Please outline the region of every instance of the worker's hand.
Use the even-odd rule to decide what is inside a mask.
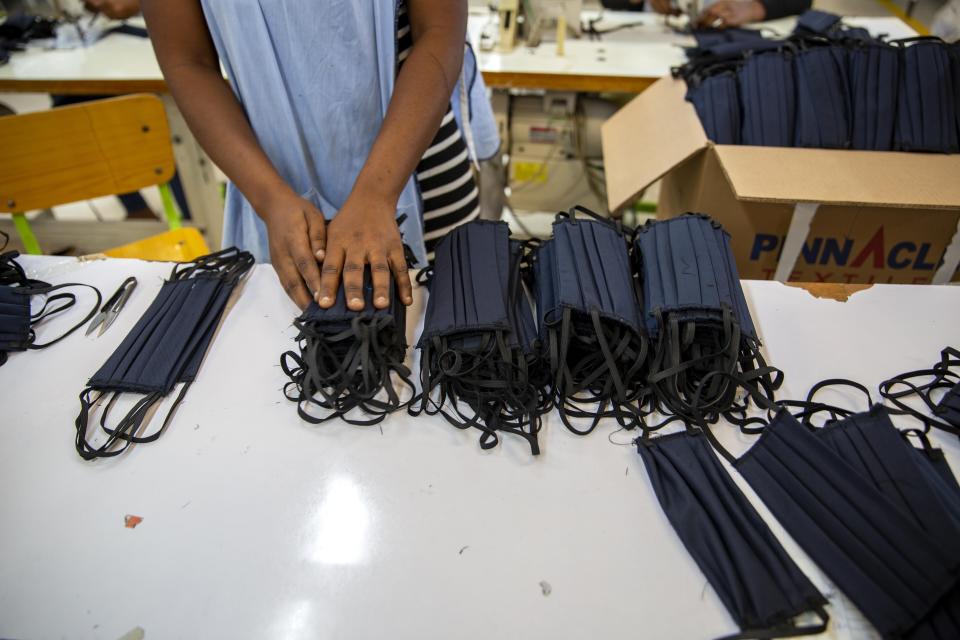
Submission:
[[[766,14],[765,6],[757,0],[720,0],[705,9],[697,19],[696,26],[703,28],[724,28],[741,26],[750,23],[764,21]]]
[[[305,309],[321,286],[319,262],[324,259],[325,239],[325,220],[322,213],[313,204],[290,191],[268,204],[260,214],[267,227],[271,261],[285,291],[301,309]]]
[[[676,7],[671,5],[670,0],[649,0],[650,5],[653,10],[658,13],[668,15],[678,15],[682,12]]]
[[[126,19],[140,13],[140,5],[139,0],[84,0],[84,5],[87,10],[101,13],[106,16],[113,19]]]
[[[396,210],[392,203],[374,196],[366,196],[354,192],[329,224],[325,257],[322,266],[322,275],[318,301],[322,308],[333,306],[342,277],[347,308],[358,312],[364,308],[363,276],[365,264],[370,264],[373,288],[373,302],[377,309],[389,307],[389,281],[391,277],[395,279],[401,301],[406,305],[412,304],[412,292],[406,259],[399,230],[395,220]]]

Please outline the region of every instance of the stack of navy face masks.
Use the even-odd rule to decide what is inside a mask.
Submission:
[[[625,429],[636,426],[642,417],[641,408],[647,391],[646,378],[648,339],[640,321],[639,289],[630,264],[628,240],[621,226],[577,206],[567,214],[559,214],[553,228],[553,237],[542,244],[536,252],[534,271],[539,332],[544,360],[549,363],[554,400],[562,420],[569,430],[581,435],[591,432],[603,417],[615,418]],[[589,215],[588,219],[575,218],[577,212]],[[574,419],[588,419],[584,425],[575,424]]]
[[[658,407],[687,420],[702,414],[712,421],[733,408],[736,388],[726,376],[707,376],[714,372],[740,376],[758,385],[771,398],[783,379],[780,371],[766,365],[759,349],[759,340],[745,300],[727,234],[718,223],[701,214],[688,214],[668,220],[649,223],[637,230],[635,247],[643,295],[643,318],[655,349],[650,368],[649,378]]]
[[[76,420],[76,450],[86,460],[119,455],[132,443],[152,442],[161,436],[196,376],[232,293],[241,279],[255,263],[250,253],[231,248],[202,257],[191,263],[176,266],[149,308],[80,394],[81,410]],[[154,410],[176,385],[182,383],[182,388],[159,428],[148,434],[141,433],[151,420]],[[114,426],[107,425],[109,415],[117,400],[127,394],[142,396]],[[94,444],[88,437],[88,427],[100,405],[108,395],[99,422],[105,436],[101,444]]]
[[[17,261],[18,251],[0,253],[0,366],[7,362],[7,353],[41,349],[52,345],[67,337],[86,323],[98,312],[102,296],[98,289],[89,285],[77,283],[54,285],[27,277],[23,268]],[[65,290],[78,287],[91,289],[95,295],[95,303],[89,313],[80,321],[58,337],[43,343],[36,342],[35,327],[44,320],[67,310],[77,303],[77,294]],[[31,296],[44,296],[45,300],[41,309],[33,314],[31,310]],[[6,247],[8,237],[0,231],[3,241],[0,252]]]
[[[673,71],[688,84],[687,100],[693,104],[708,138],[718,144],[951,153],[960,152],[960,57],[955,46],[934,37],[912,38],[886,43],[869,37],[864,30],[844,27],[837,16],[811,10],[802,16],[794,35],[786,40],[766,40],[749,37],[697,47],[689,63]]]
[[[298,403],[298,412],[302,419],[315,424],[339,417],[350,424],[369,425],[382,421],[387,414],[407,405],[394,384],[395,377],[408,388],[412,399],[414,389],[409,370],[404,364],[407,346],[406,337],[406,308],[400,301],[394,281],[390,281],[389,307],[381,310],[374,307],[370,270],[368,266],[364,273],[365,310],[358,312],[347,309],[344,288],[340,287],[334,306],[323,310],[314,301],[294,323],[298,330],[299,353],[290,350],[281,357],[281,366],[290,379],[285,388],[287,398]],[[349,415],[357,407],[368,417],[362,418]],[[311,412],[311,406],[323,410],[321,415]]]
[[[462,429],[474,428],[481,431],[480,444],[485,450],[496,446],[502,431],[526,438],[533,454],[539,454],[540,416],[550,408],[550,398],[536,349],[536,329],[522,274],[526,248],[519,242],[510,239],[507,225],[501,222],[475,221],[456,228],[447,234],[437,246],[432,274],[428,281],[429,297],[422,334],[419,340],[421,392],[410,408],[410,414],[440,414],[451,424]]]

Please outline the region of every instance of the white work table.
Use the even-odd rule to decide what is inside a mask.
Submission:
[[[589,437],[573,436],[552,413],[541,431],[542,456],[532,458],[525,442],[506,433],[499,448],[481,452],[475,431],[459,431],[438,418],[391,415],[378,427],[359,428],[338,422],[317,426],[306,425],[280,390],[286,380],[278,364],[281,353],[293,346],[295,306],[286,299],[270,266],[256,266],[214,340],[196,380],[166,433],[155,443],[135,446],[118,458],[85,463],[74,451],[74,426],[81,389],[151,302],[170,265],[118,260],[84,262],[50,257],[21,259],[31,275],[52,282],[85,281],[109,296],[129,274],[139,277],[139,286],[112,328],[99,339],[78,333],[45,351],[12,354],[0,371],[0,638],[117,638],[139,626],[148,638],[715,638],[737,629],[665,519],[634,448],[622,444],[634,437],[604,423]],[[797,397],[825,377],[848,377],[873,387],[890,375],[932,365],[944,345],[959,343],[960,287],[874,285],[842,303],[774,282],[745,282],[745,291],[769,361],[787,372],[782,397]],[[832,592],[832,638],[868,638]],[[955,469],[960,468],[960,442],[935,435]],[[77,309],[39,330],[41,340],[83,314]],[[719,426],[723,440],[749,442],[729,426]],[[825,585],[820,571],[801,561],[817,585]],[[144,518],[136,528],[124,527],[126,514]]]
[[[649,13],[605,11],[597,29],[639,21],[643,25],[605,35],[599,40],[567,38],[564,56],[557,56],[555,42],[544,42],[534,49],[521,44],[509,53],[480,50],[480,36],[484,31],[496,36],[497,20],[485,12],[472,12],[469,18],[469,36],[477,53],[481,70],[488,85],[494,88],[556,89],[579,91],[608,91],[637,93],[685,60],[682,46],[691,46],[694,40],[667,27],[663,17]],[[8,64],[0,67],[0,91],[95,94],[100,93],[167,92],[149,40],[115,33],[87,48],[58,51],[35,49],[12,55]],[[874,33],[886,33],[892,38],[913,36],[917,34],[897,17],[848,17],[846,23],[867,27]],[[795,17],[755,25],[785,35],[793,29]],[[598,16],[596,11],[584,11],[584,21]]]

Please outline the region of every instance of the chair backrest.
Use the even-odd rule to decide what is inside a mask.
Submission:
[[[143,94],[105,99],[33,113],[0,117],[0,212],[23,212],[107,195],[127,193],[149,186],[168,182],[174,174],[174,160],[169,130],[162,102],[157,96]]]

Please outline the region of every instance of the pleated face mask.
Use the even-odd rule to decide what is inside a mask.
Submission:
[[[795,28],[794,33],[802,35],[813,35],[828,36],[840,30],[842,25],[840,16],[830,13],[813,9],[808,9],[799,16]]]
[[[534,455],[539,453],[538,434],[542,414],[551,407],[537,355],[532,312],[521,274],[524,262],[525,246],[510,240],[508,226],[503,222],[474,221],[451,230],[437,246],[435,262],[428,283],[430,293],[420,340],[421,392],[411,405],[410,414],[440,414],[451,424],[462,429],[475,428],[481,431],[480,446],[486,450],[499,443],[499,432],[513,433],[526,439]]]
[[[953,85],[953,75],[948,45],[936,38],[913,38],[894,42],[901,48],[901,80],[898,97],[898,113],[895,134],[895,145],[897,150],[954,153],[960,151],[958,141],[956,96]]]
[[[728,379],[713,376],[710,389],[702,389],[702,379],[710,372],[742,373],[747,379],[757,381],[771,398],[782,377],[776,370],[766,365],[760,352],[758,337],[744,296],[727,234],[716,222],[701,214],[688,214],[673,219],[650,223],[637,230],[636,245],[640,275],[643,285],[643,318],[655,347],[649,378],[657,401],[671,413],[688,418],[694,416],[693,394],[698,393],[700,413],[715,417],[733,406],[735,388]]]
[[[960,351],[952,347],[945,347],[941,352],[940,360],[930,368],[902,373],[880,384],[880,395],[894,406],[893,412],[902,415],[909,415],[923,424],[925,430],[934,428],[960,436]],[[909,401],[915,399],[919,404]]]
[[[553,237],[538,249],[535,260],[535,274],[540,336],[553,380],[554,399],[564,424],[572,431],[582,435],[591,432],[603,417],[616,418],[624,428],[635,426],[640,418],[639,405],[647,391],[644,381],[649,343],[639,320],[638,286],[631,269],[627,238],[617,225],[578,206],[568,214],[560,214],[553,226]],[[576,219],[576,211],[589,214],[593,219]],[[571,418],[588,419],[587,425],[577,425]]]
[[[854,46],[847,49],[848,71],[850,87],[851,145],[852,149],[887,151],[892,150],[897,109],[897,87],[899,80],[900,56],[896,48],[886,44],[873,43]]]
[[[84,459],[115,456],[125,450],[129,444],[155,441],[162,434],[190,385],[196,378],[203,358],[225,309],[230,296],[239,281],[253,266],[254,260],[251,254],[231,248],[199,258],[192,263],[176,266],[151,305],[106,362],[93,376],[80,396],[81,410],[76,421],[76,449]],[[141,434],[153,413],[153,408],[181,382],[183,387],[159,429],[148,435]],[[107,421],[112,408],[122,394],[138,394],[142,396],[115,426],[108,426]],[[98,446],[88,440],[88,425],[102,400],[109,395],[110,399],[102,411],[99,423],[106,437]]]
[[[7,362],[7,353],[43,349],[63,340],[85,324],[96,314],[101,302],[101,294],[95,286],[79,283],[69,283],[54,285],[28,277],[22,266],[17,262],[18,252],[12,251],[0,254],[0,366]],[[36,329],[45,320],[68,310],[78,302],[77,293],[70,289],[84,289],[92,291],[95,302],[87,315],[58,336],[42,342],[37,341]],[[32,296],[42,297],[43,301],[40,309],[33,313],[31,307]],[[0,251],[6,247],[7,235],[1,232],[3,242]]]
[[[287,351],[281,358],[281,367],[291,380],[285,387],[285,396],[298,404],[298,413],[304,420],[316,424],[338,417],[351,424],[368,425],[379,423],[388,414],[407,405],[415,389],[410,378],[411,372],[404,364],[406,353],[406,308],[400,300],[394,281],[390,280],[389,308],[377,310],[373,304],[373,291],[370,269],[368,265],[363,273],[365,310],[358,312],[347,309],[344,288],[340,286],[334,306],[323,310],[314,301],[296,320],[298,351]],[[366,417],[352,415],[353,409],[359,409]]]
[[[735,71],[729,70],[689,82],[686,98],[694,106],[708,139],[717,144],[739,144],[741,125],[740,104]]]
[[[848,93],[848,79],[846,73],[846,50],[840,46],[808,46],[800,49],[794,57],[797,98],[795,146],[799,147],[822,148],[847,148],[850,144],[850,109]]]
[[[749,55],[738,73],[741,101],[742,127],[741,143],[747,145],[792,147],[794,143],[796,112],[796,92],[792,64],[792,54],[788,50]]]
[[[883,637],[904,637],[924,627],[941,614],[941,601],[953,598],[960,576],[960,539],[943,547],[940,535],[933,535],[911,514],[893,502],[869,475],[880,470],[897,474],[896,452],[875,455],[852,466],[844,451],[849,445],[828,433],[819,437],[784,409],[779,409],[756,443],[738,459],[721,446],[703,420],[696,420],[713,445],[734,466],[786,530],[839,589],[845,593]],[[844,437],[870,428],[875,416],[846,423]],[[759,405],[776,411],[776,406],[754,390],[747,388]]]
[[[686,431],[666,436],[637,440],[638,450],[661,506],[678,536],[742,631],[732,638],[772,638],[819,633],[826,629],[828,618],[824,610],[827,601],[799,569],[764,522],[721,465],[703,436]],[[819,621],[808,624],[797,623],[796,618],[806,613],[815,614]]]

